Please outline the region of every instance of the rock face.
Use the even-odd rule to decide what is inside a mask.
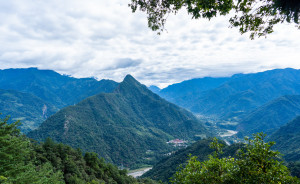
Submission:
[[[177,138],[188,140],[193,139],[195,135],[210,135],[201,123],[189,112],[173,104],[166,101],[152,92],[145,86],[136,81],[132,76],[128,75],[117,87],[113,93],[102,93],[88,98],[73,106],[66,107],[46,120],[40,128],[28,134],[29,137],[42,141],[49,136],[56,141],[65,143],[74,147],[78,147],[86,151],[92,151],[97,153],[101,156],[110,161],[120,165],[129,166],[139,163],[148,163],[156,156],[173,148],[165,143],[169,140]],[[152,150],[154,154],[151,155],[147,154],[147,150]]]

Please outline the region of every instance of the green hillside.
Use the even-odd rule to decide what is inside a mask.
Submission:
[[[127,170],[120,170],[115,166],[106,162],[103,158],[99,159],[97,154],[93,153],[84,153],[84,155],[80,149],[75,149],[67,145],[55,143],[51,139],[47,139],[44,143],[38,144],[32,140],[30,141],[26,136],[22,135],[17,127],[19,123],[15,122],[8,124],[8,118],[2,119],[0,116],[0,166],[0,184],[29,184],[33,183],[38,184],[97,184],[101,183],[116,184],[154,184],[155,182],[149,179],[135,179],[127,174]]]
[[[264,105],[256,109],[248,114],[244,117],[243,117],[238,126],[237,130],[242,132],[244,136],[245,135],[250,135],[257,132],[265,132],[268,134],[270,134],[277,130],[279,127],[287,123],[291,120],[295,118],[296,116],[300,115],[300,95],[286,95],[288,96],[283,96],[271,101]]]
[[[199,161],[203,161],[208,159],[208,155],[212,154],[214,150],[209,147],[209,146],[212,141],[212,139],[203,139],[205,140],[200,140],[184,149],[178,151],[171,155],[166,157],[153,166],[154,167],[143,175],[143,177],[147,177],[151,178],[155,180],[160,180],[165,182],[169,182],[171,177],[174,175],[176,171],[178,171],[180,165],[182,164],[186,164],[187,160],[189,159],[189,155],[196,156],[198,157]],[[224,155],[222,156],[231,156],[235,154],[240,145],[236,144],[230,146],[226,146],[227,145],[223,142],[221,142],[225,145],[223,152],[224,150]]]
[[[157,95],[153,93],[137,81],[129,74],[118,86],[113,93],[103,93],[88,98],[73,106],[66,107],[46,120],[38,129],[29,133],[28,136],[37,140],[42,141],[49,137],[56,141],[64,143],[75,147],[79,147],[85,151],[94,151],[107,160],[116,164],[131,167],[137,164],[151,164],[163,153],[167,153],[173,149],[170,145],[166,144],[167,141],[176,138],[191,140],[197,135],[204,136],[209,134],[204,127],[191,113],[164,100]]]
[[[280,152],[284,154],[284,159],[288,161],[300,161],[300,115],[293,120],[283,126],[277,131],[269,137],[269,140],[274,141],[277,143],[274,145],[274,149],[276,149],[280,151]]]
[[[15,118],[12,120],[21,120],[22,122],[21,130],[25,133],[29,132],[31,130],[35,129],[45,120],[51,115],[55,113],[59,109],[57,109],[52,105],[37,97],[31,94],[27,93],[19,92],[12,90],[4,90],[0,89],[0,112],[4,115],[10,115]]]

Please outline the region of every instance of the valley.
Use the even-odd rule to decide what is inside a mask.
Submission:
[[[300,71],[295,69],[280,69],[251,74],[236,75],[224,78],[204,78],[194,79],[171,85],[164,89],[160,89],[154,86],[148,88],[129,74],[119,83],[109,80],[79,79],[63,76],[53,71],[33,69],[29,69],[18,69],[0,70],[0,109],[4,116],[11,115],[10,123],[16,120],[22,121],[21,131],[30,138],[41,143],[50,138],[56,143],[62,143],[79,149],[83,152],[93,152],[106,161],[116,165],[120,168],[129,170],[128,176],[139,177],[149,177],[154,180],[160,180],[167,181],[176,171],[178,166],[185,163],[188,159],[188,154],[200,156],[200,160],[206,160],[213,151],[209,147],[213,137],[220,139],[224,145],[224,154],[230,156],[245,143],[244,136],[251,137],[254,133],[261,132],[267,133],[267,140],[279,142],[273,147],[286,155],[282,156],[289,164],[300,161],[297,123],[300,115]],[[22,81],[27,77],[33,80]]]

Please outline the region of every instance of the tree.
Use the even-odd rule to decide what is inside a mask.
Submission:
[[[210,19],[219,15],[227,15],[231,11],[235,11],[235,15],[229,21],[231,27],[238,27],[241,34],[248,32],[250,32],[250,38],[253,39],[258,36],[258,37],[265,36],[273,32],[273,26],[278,23],[286,22],[290,23],[294,22],[300,30],[299,18],[300,4],[300,0],[131,0],[131,4],[129,5],[134,13],[138,9],[148,14],[148,26],[154,31],[163,31],[167,16],[171,13],[176,14],[181,9],[186,8],[188,14],[191,14],[193,19],[205,18]]]
[[[265,135],[261,133],[255,135],[253,140],[247,139],[248,143],[242,148],[240,150],[235,157],[221,158],[220,156],[222,153],[220,144],[215,140],[212,146],[217,151],[212,155],[210,155],[209,160],[203,162],[199,162],[196,157],[191,157],[186,167],[176,173],[172,183],[177,184],[223,184],[227,183],[236,184],[251,184],[258,183],[262,184],[271,183],[277,184],[279,183],[283,184],[284,183],[289,184],[300,183],[300,181],[295,177],[290,176],[288,169],[280,161],[280,153],[276,151],[271,150],[271,148],[274,143],[265,143],[264,140]]]
[[[42,183],[64,183],[62,180],[62,176],[61,172],[54,172],[51,164],[47,163],[43,165],[36,167],[33,163],[30,157],[32,152],[31,145],[30,141],[24,136],[20,134],[20,130],[18,128],[21,122],[17,121],[11,124],[8,124],[9,117],[3,118],[5,119],[0,118],[0,183],[7,183],[5,184],[14,183]]]

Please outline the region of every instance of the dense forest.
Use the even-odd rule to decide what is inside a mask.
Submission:
[[[139,183],[152,184],[156,183],[149,179],[136,179],[130,176],[127,176],[127,170],[120,170],[115,166],[109,163],[105,162],[103,158],[99,158],[96,153],[84,153],[79,149],[75,149],[61,143],[56,143],[49,139],[40,144],[28,138],[20,133],[20,129],[18,127],[20,124],[19,120],[9,125],[8,122],[9,118],[0,118],[0,183],[9,184],[15,183],[19,184],[38,183],[44,184],[49,183],[56,183],[79,184],[84,183],[95,184],[99,183],[122,184]]]

